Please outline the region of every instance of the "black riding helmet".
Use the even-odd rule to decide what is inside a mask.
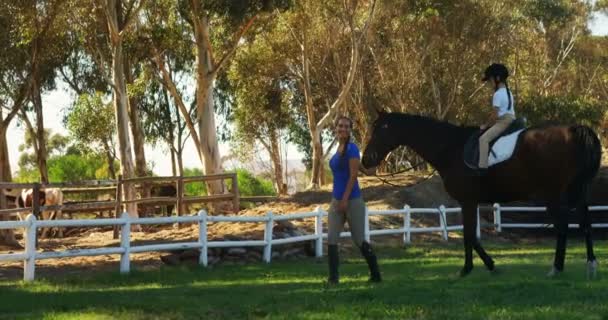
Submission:
[[[503,81],[509,76],[509,72],[505,65],[501,64],[494,63],[489,66],[485,69],[484,76],[481,81],[486,81],[490,79],[492,77],[496,77]]]

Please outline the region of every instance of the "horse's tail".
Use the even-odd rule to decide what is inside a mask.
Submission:
[[[581,196],[586,196],[587,191],[591,181],[597,174],[600,167],[602,155],[601,143],[596,133],[590,128],[586,126],[578,125],[570,128],[576,144],[576,152],[577,174],[571,186],[571,191]]]

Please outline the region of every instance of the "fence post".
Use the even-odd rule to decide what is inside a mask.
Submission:
[[[477,224],[476,231],[476,235],[477,239],[480,239],[481,237],[480,217],[480,210],[478,205],[477,207],[476,214]]]
[[[367,205],[365,207],[365,211],[364,230],[364,237],[366,242],[370,243],[370,232],[369,215],[369,211]]]
[[[4,188],[0,188],[0,209],[6,209],[8,208],[7,203],[7,199],[5,194],[5,190]]]
[[[405,205],[404,208],[405,212],[404,219],[404,244],[412,243],[411,242],[411,209],[409,205]]]
[[[116,186],[116,196],[115,200],[116,202],[115,207],[114,218],[117,219],[122,211],[122,175],[119,175],[118,178]],[[119,225],[114,225],[113,228],[113,239],[118,239],[119,234],[118,229],[119,231]]]
[[[205,210],[200,210],[198,214],[199,220],[199,243],[201,247],[200,250],[199,263],[206,267],[208,264],[208,257],[207,234],[207,214]]]
[[[32,207],[33,209],[32,214],[37,217],[39,216],[40,212],[40,184],[38,183],[34,183],[33,188],[33,194]]]
[[[234,212],[237,213],[240,211],[240,196],[238,188],[238,182],[237,173],[234,173],[231,180],[232,180],[232,186],[233,200]]]
[[[270,263],[272,254],[272,248],[273,228],[273,224],[274,224],[272,212],[268,212],[267,215],[267,219],[265,228],[265,232],[264,236],[266,244],[264,248],[264,253],[263,258],[266,263]]]
[[[123,212],[120,219],[124,222],[121,225],[121,246],[125,251],[121,254],[120,267],[120,273],[124,274],[129,273],[130,269],[130,236],[131,226],[130,217],[127,212]]]
[[[184,188],[184,184],[183,177],[180,176],[177,180],[177,194],[176,215],[180,217],[183,213],[183,202]]]
[[[33,188],[32,210],[32,214],[36,217],[40,217],[40,184],[38,183],[34,183]],[[35,248],[38,248],[38,239],[39,238],[35,237]],[[41,230],[41,235],[45,235],[42,229]]]
[[[446,214],[446,209],[444,205],[440,205],[439,209],[440,227],[442,228],[442,232],[443,240],[447,241],[448,239],[447,225]]]
[[[494,218],[494,222],[495,228],[497,232],[501,232],[502,231],[501,222],[501,211],[500,204],[498,203],[494,203],[493,208]]]
[[[33,281],[35,276],[35,263],[37,236],[37,231],[36,218],[32,213],[25,219],[28,223],[26,227],[26,233],[25,242],[26,250],[25,248],[26,259],[24,262],[24,282]]]
[[[322,219],[324,214],[321,208],[319,206],[314,210],[317,214],[315,218],[315,233],[316,237],[315,244],[315,249],[316,257],[319,257],[318,258],[323,256],[323,226]]]

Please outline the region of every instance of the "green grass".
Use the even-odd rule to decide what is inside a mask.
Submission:
[[[326,275],[326,260],[317,261],[313,259],[242,266],[226,265],[210,269],[195,267],[169,267],[154,271],[134,272],[127,276],[110,273],[95,274],[95,270],[80,277],[63,277],[59,275],[27,284],[20,282],[0,282],[0,318],[15,319],[291,319],[608,319],[608,277],[602,276],[603,258],[607,256],[606,241],[596,241],[597,253],[600,258],[600,277],[594,281],[585,280],[585,255],[581,240],[570,240],[565,273],[556,279],[545,279],[553,258],[553,240],[542,244],[504,244],[485,241],[486,248],[495,259],[500,272],[495,274],[488,273],[476,257],[473,273],[462,280],[455,275],[463,263],[463,252],[461,243],[416,245],[408,248],[388,247],[377,248],[385,282],[375,285],[367,284],[367,267],[354,251],[343,257],[341,268],[342,282],[338,287],[326,288],[322,283]]]

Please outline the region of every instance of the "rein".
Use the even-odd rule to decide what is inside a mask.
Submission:
[[[416,168],[425,163],[425,161],[422,161],[406,169],[393,173],[391,173],[383,175],[373,175],[385,184],[387,184],[396,187],[405,187],[405,185],[398,185],[390,182],[385,179],[382,178],[387,177],[393,177],[398,174],[404,173],[412,170]],[[432,172],[423,179],[415,183],[414,185],[427,180],[431,178],[434,174],[435,174],[436,170],[435,168]],[[363,172],[361,167],[359,171]]]

